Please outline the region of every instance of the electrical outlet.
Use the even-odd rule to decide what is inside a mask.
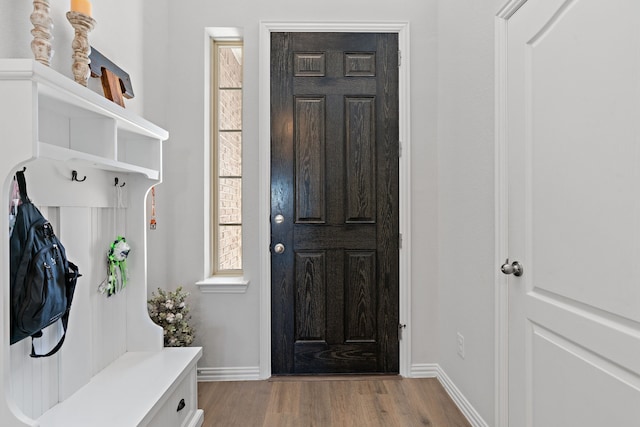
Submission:
[[[464,336],[460,333],[458,331],[457,336],[457,353],[463,360],[465,357],[465,351]]]

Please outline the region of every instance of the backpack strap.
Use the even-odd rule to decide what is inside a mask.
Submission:
[[[53,349],[46,354],[41,355],[36,353],[33,341],[34,338],[38,338],[42,336],[42,331],[39,331],[32,336],[32,350],[30,356],[33,358],[42,358],[51,356],[59,351],[63,344],[66,336],[67,326],[68,326],[70,310],[76,282],[78,277],[80,277],[79,270],[75,264],[68,262],[70,272],[67,273],[67,309],[61,318],[63,329],[63,334],[59,341]]]
[[[64,331],[62,336],[59,341],[53,349],[49,352],[45,354],[37,354],[34,347],[33,340],[42,336],[42,331],[38,332],[32,336],[32,348],[30,356],[33,358],[42,358],[51,356],[59,351],[63,344],[66,336],[66,331],[68,322],[69,314],[69,310],[67,310],[61,319],[62,319],[63,329]]]
[[[29,203],[31,202],[28,196],[27,191],[27,187],[25,178],[24,173],[24,171],[17,171],[16,173],[16,177],[18,184],[20,198],[23,204],[25,203]]]

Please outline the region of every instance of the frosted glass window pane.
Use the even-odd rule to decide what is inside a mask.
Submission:
[[[233,89],[219,90],[219,107],[218,112],[219,126],[219,130],[240,130],[242,126],[242,91]]]
[[[218,209],[219,215],[219,224],[241,224],[241,206],[242,202],[241,197],[241,179],[237,178],[221,178],[219,181],[219,192],[218,196],[219,200],[219,205]]]
[[[219,226],[219,266],[218,270],[240,270],[242,267],[241,253],[242,255],[242,230],[240,226]]]
[[[242,49],[238,47],[220,47],[218,51],[219,53],[219,67],[218,74],[219,86],[221,88],[242,88]]]
[[[241,176],[241,156],[242,152],[241,148],[242,140],[242,134],[239,132],[219,132],[218,164],[219,176]]]

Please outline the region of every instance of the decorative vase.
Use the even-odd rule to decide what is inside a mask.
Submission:
[[[33,38],[31,45],[31,49],[37,61],[47,66],[50,66],[50,61],[54,53],[51,42],[53,38],[51,33],[53,26],[53,22],[49,14],[49,0],[33,0],[34,9],[30,16],[30,20],[34,27],[31,31]]]

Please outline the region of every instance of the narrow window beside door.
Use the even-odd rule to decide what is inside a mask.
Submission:
[[[212,41],[213,76],[212,95],[212,174],[212,210],[211,226],[212,234],[212,275],[222,275],[241,274],[242,270],[242,90],[242,58],[243,54],[242,43],[238,41]]]

